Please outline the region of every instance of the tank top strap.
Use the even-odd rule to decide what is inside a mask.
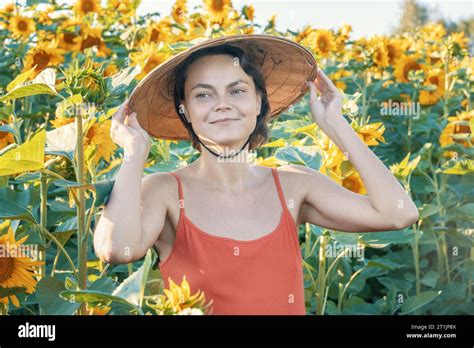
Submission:
[[[277,168],[273,167],[271,168],[273,176],[277,189],[279,197],[283,210],[286,210],[287,208],[286,202],[281,185],[278,174],[278,172]]]
[[[173,175],[177,181],[179,194],[179,201],[180,211],[182,215],[184,212],[184,201],[182,185],[181,181],[179,177],[176,173],[172,172],[169,172],[169,174]]]

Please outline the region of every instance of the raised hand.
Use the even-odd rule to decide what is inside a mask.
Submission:
[[[134,111],[131,115],[128,107],[129,99],[127,99],[120,106],[113,116],[110,130],[110,134],[113,141],[123,148],[127,154],[131,154],[141,156],[141,158],[146,160],[149,152],[151,143],[149,134],[141,127],[137,119],[137,115]]]
[[[330,128],[333,123],[343,118],[342,111],[343,97],[337,88],[321,69],[318,69],[317,77],[315,81],[308,81],[310,89],[310,107],[313,119],[316,123],[326,134],[330,133]],[[317,90],[320,94],[320,96],[317,95]]]

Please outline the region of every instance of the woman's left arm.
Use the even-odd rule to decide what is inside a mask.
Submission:
[[[338,194],[329,194],[333,197],[339,196],[340,199],[329,200],[321,201],[320,191],[313,185],[309,185],[310,191],[306,194],[307,202],[322,214],[333,206],[354,215],[354,220],[363,219],[367,228],[374,230],[378,226],[386,228],[391,224],[395,227],[406,227],[418,220],[418,209],[403,187],[390,171],[359,137],[342,115],[342,95],[322,70],[318,70],[318,76],[314,83],[310,81],[310,95],[311,113],[314,120],[325,134],[344,152],[346,157],[359,172],[368,194],[367,196],[355,194],[346,189],[338,190]],[[321,179],[315,180],[313,175],[313,183],[317,182],[322,183]],[[316,93],[316,89],[322,94],[318,97]],[[324,181],[327,187],[328,181]],[[351,222],[345,221],[346,225]],[[356,218],[360,214],[364,215]]]

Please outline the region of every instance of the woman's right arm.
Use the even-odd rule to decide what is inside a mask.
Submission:
[[[142,178],[143,171],[150,147],[148,134],[139,125],[135,114],[130,115],[127,124],[126,120],[128,99],[120,107],[112,119],[111,134],[113,140],[124,148],[124,160],[119,171],[108,202],[105,206],[94,232],[94,248],[97,255],[100,259],[108,263],[116,264],[132,262],[141,258],[159,237],[164,225],[167,212],[166,199],[159,192],[165,193],[163,174],[151,174]]]

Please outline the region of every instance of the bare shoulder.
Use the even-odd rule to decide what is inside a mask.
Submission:
[[[317,178],[324,175],[320,173],[320,172],[309,167],[304,166],[300,165],[291,164],[285,165],[278,167],[278,172],[280,176],[284,177],[287,181],[292,182],[301,182],[301,180],[306,180],[308,177]]]
[[[323,184],[327,179],[325,175],[314,169],[306,166],[291,164],[278,167],[278,172],[282,182],[286,183],[286,187],[295,187],[302,196],[302,197],[306,197],[307,191],[316,184]]]
[[[166,199],[162,200],[164,202],[168,202],[170,198],[174,197],[178,191],[176,179],[168,172],[156,172],[146,175],[142,180],[142,189],[144,196],[155,197],[161,197]]]

